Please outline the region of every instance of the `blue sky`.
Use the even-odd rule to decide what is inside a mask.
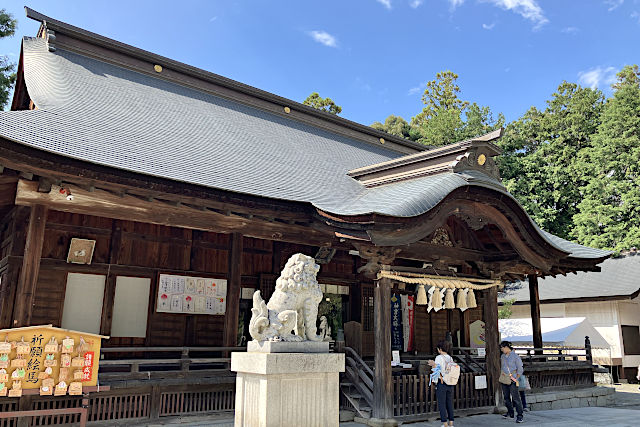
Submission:
[[[463,99],[490,106],[495,113],[503,112],[508,120],[516,119],[533,105],[541,108],[563,79],[607,90],[616,70],[627,64],[640,63],[640,0],[439,0],[205,1],[24,1],[5,1],[1,5],[19,19],[18,36],[35,35],[38,23],[26,19],[22,8],[24,4],[52,17],[118,40],[222,75],[298,101],[314,91],[332,98],[343,107],[342,116],[366,124],[397,113],[408,120],[422,109],[421,96],[426,81],[433,79],[438,71],[449,69],[459,74]],[[19,52],[19,37],[0,40],[0,52],[15,61]]]

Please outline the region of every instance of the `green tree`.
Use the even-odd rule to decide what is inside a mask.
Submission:
[[[0,56],[0,108],[2,108],[8,103],[10,91],[14,84],[16,79],[15,68],[15,64],[9,62],[8,58],[5,56]],[[17,21],[13,18],[11,14],[7,13],[5,9],[0,9],[0,38],[9,37],[14,35],[16,27]]]
[[[581,163],[587,170],[592,179],[581,188],[584,197],[578,206],[579,211],[574,216],[575,227],[572,234],[579,242],[591,246],[619,251],[640,245],[640,73],[637,65],[624,67],[617,75],[618,80],[613,86],[615,91],[612,98],[608,99],[602,115],[602,120],[593,139],[593,148],[581,153]]]
[[[336,115],[342,113],[342,108],[336,104],[332,99],[328,98],[323,98],[316,92],[312,92],[303,102],[304,105],[307,105],[319,110],[321,110]]]
[[[501,127],[504,123],[504,117],[500,114],[495,120],[489,107],[482,107],[475,103],[471,104],[459,98],[461,91],[460,87],[457,83],[458,75],[451,71],[438,72],[436,78],[428,83],[422,98],[423,103],[425,106],[419,114],[412,118],[408,134],[415,140],[428,145],[439,146],[459,141],[483,134]]]
[[[573,217],[578,213],[578,205],[583,198],[582,188],[590,179],[587,169],[579,154],[593,146],[592,138],[600,122],[604,101],[602,91],[585,88],[573,83],[563,82],[547,103],[547,108],[543,112],[533,107],[521,118],[507,126],[504,136],[499,143],[503,149],[503,154],[498,160],[502,178],[507,189],[518,199],[525,209],[542,228],[563,238],[570,238],[570,232],[574,227]]]
[[[498,312],[498,318],[501,319],[506,319],[510,318],[513,312],[512,311],[512,306],[516,300],[514,299],[507,299],[502,301],[502,305],[499,307]]]
[[[390,134],[408,139],[414,139],[411,131],[411,127],[406,120],[399,116],[391,115],[386,118],[384,123],[379,122],[375,122],[370,126],[373,128]]]

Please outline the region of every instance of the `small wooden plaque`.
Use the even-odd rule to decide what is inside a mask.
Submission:
[[[94,251],[96,241],[86,239],[72,238],[71,241],[67,261],[68,263],[81,264],[91,264],[92,258]]]

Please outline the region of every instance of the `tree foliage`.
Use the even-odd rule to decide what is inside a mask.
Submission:
[[[533,107],[521,118],[507,125],[504,136],[499,143],[504,151],[498,162],[505,187],[520,201],[525,209],[542,228],[563,238],[569,238],[574,225],[573,217],[578,211],[578,205],[583,197],[581,189],[588,182],[585,167],[578,154],[583,151],[591,149],[593,136],[600,122],[604,101],[602,91],[585,88],[573,83],[563,82],[547,103],[546,109],[541,111]]]
[[[15,70],[15,64],[9,62],[8,58],[5,56],[0,56],[0,108],[3,108],[8,102],[11,89],[15,82],[16,77]],[[14,35],[17,23],[11,14],[7,13],[5,9],[0,9],[0,38],[9,37]]]
[[[580,152],[580,162],[585,168],[590,179],[581,188],[583,197],[578,204],[574,217],[575,225],[572,234],[579,242],[591,246],[613,249],[617,251],[624,250],[640,244],[640,73],[637,65],[624,67],[618,74],[618,81],[613,85],[614,95],[605,104],[601,122],[593,138],[593,148]]]
[[[336,104],[332,99],[328,98],[323,98],[316,92],[312,92],[303,102],[303,104],[313,107],[313,108],[337,115],[342,112],[342,108]]]

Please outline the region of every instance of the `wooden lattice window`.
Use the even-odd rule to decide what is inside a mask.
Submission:
[[[278,276],[274,274],[260,274],[259,280],[259,284],[261,296],[265,301],[268,301],[275,290],[275,286]]]
[[[362,301],[362,306],[361,313],[362,319],[363,331],[374,331],[374,291],[373,287],[367,287],[363,286],[361,289]]]

